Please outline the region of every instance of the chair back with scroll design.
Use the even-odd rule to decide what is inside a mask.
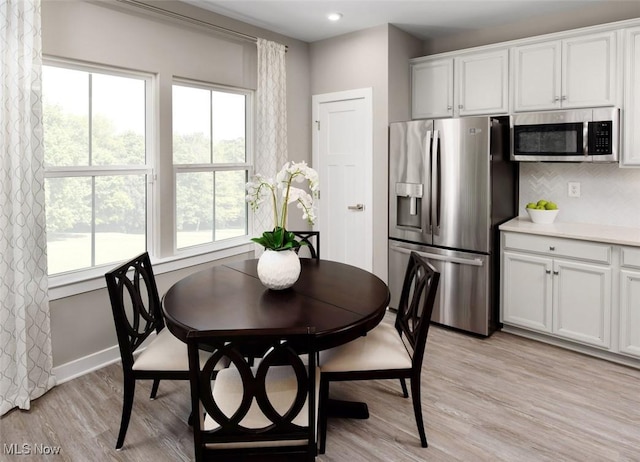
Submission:
[[[305,256],[309,255],[311,257],[309,258],[320,259],[320,236],[319,231],[291,231],[299,240],[302,243],[306,244],[295,250],[301,256]]]
[[[151,334],[160,332],[165,326],[161,311],[159,295],[153,271],[148,253],[146,252],[105,274],[111,303],[123,366],[126,370],[132,368],[134,361],[133,354]]]
[[[192,414],[196,416],[193,428],[196,461],[225,459],[237,457],[241,460],[314,460],[317,453],[317,408],[319,388],[319,371],[316,364],[314,328],[265,330],[264,331],[202,332],[195,332],[188,339],[192,404]],[[268,351],[254,366],[247,358],[242,346],[248,341],[263,343]],[[198,363],[197,349],[206,345],[216,350],[203,366]],[[231,366],[214,375],[217,362],[229,361]],[[308,366],[299,356],[300,351],[310,352]]]
[[[428,333],[436,296],[440,275],[427,261],[416,253],[412,251],[406,270],[400,299],[395,322],[395,327],[403,340],[409,347],[412,358],[413,367],[418,369],[422,366]]]
[[[177,339],[165,328],[158,291],[149,256],[146,252],[105,274],[106,281],[114,318],[115,326],[123,366],[123,406],[121,422],[116,448],[120,449],[124,442],[132,410],[135,390],[135,380],[150,378],[153,382],[150,399],[155,399],[161,379],[188,380],[188,360],[186,344]],[[145,341],[144,351],[134,357],[134,353],[140,348]],[[145,342],[154,332],[156,337]]]
[[[422,366],[431,316],[435,302],[440,275],[424,258],[412,251],[407,267],[397,313],[394,325],[383,322],[370,331],[364,336],[345,344],[320,352],[321,382],[321,400],[327,403],[330,382],[341,381],[399,379],[404,397],[409,398],[406,380],[410,378],[414,413],[422,447],[428,446],[422,415],[420,383]],[[322,406],[320,420],[320,441],[319,452],[324,453],[326,448],[327,414]]]

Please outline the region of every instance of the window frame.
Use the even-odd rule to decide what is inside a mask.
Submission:
[[[77,166],[45,168],[45,178],[82,177],[145,173],[147,177],[146,186],[146,208],[145,245],[154,266],[154,273],[158,275],[253,252],[255,247],[250,239],[253,229],[250,210],[247,211],[247,235],[177,250],[176,239],[176,172],[186,167],[188,172],[198,168],[208,168],[212,164],[173,164],[173,145],[168,150],[172,156],[171,163],[174,167],[166,174],[171,176],[171,187],[161,190],[162,181],[158,178],[161,147],[158,135],[161,117],[167,117],[172,121],[171,104],[168,108],[169,114],[161,114],[159,74],[109,65],[104,65],[44,55],[42,65],[123,77],[141,78],[145,80],[145,164],[140,166]],[[48,276],[49,300],[55,300],[107,287],[103,275],[120,262],[115,262],[56,274]],[[188,84],[228,92],[245,94],[246,150],[245,163],[223,164],[213,164],[217,170],[246,170],[249,177],[253,174],[254,162],[254,109],[255,91],[246,89],[172,77],[170,88],[175,83],[182,85]],[[163,234],[160,209],[161,197],[170,197],[172,201],[172,235]],[[172,254],[168,255],[162,253],[161,246],[162,241],[171,242]]]
[[[254,96],[255,92],[251,90],[183,78],[173,77],[171,88],[175,85],[205,90],[222,92],[243,95],[245,99],[245,162],[229,163],[209,163],[177,164],[172,162],[174,191],[173,196],[173,254],[186,256],[220,249],[239,244],[245,244],[249,242],[253,231],[250,209],[245,205],[247,224],[247,235],[180,248],[177,245],[177,194],[176,187],[178,174],[183,173],[214,172],[214,189],[215,187],[215,172],[222,171],[235,171],[242,170],[246,171],[246,182],[252,176],[254,169]],[[214,190],[213,201],[211,205],[215,208],[215,188]],[[215,234],[215,215],[214,217],[214,236]]]
[[[77,71],[127,78],[139,79],[145,82],[145,125],[144,129],[145,143],[145,153],[144,164],[138,165],[109,165],[65,166],[45,167],[45,179],[54,178],[68,178],[131,175],[146,174],[145,199],[145,250],[152,248],[152,241],[150,230],[155,227],[153,209],[155,201],[154,192],[155,159],[152,121],[153,107],[153,94],[156,83],[153,74],[127,69],[105,66],[57,58],[43,57],[43,66],[55,67]],[[49,285],[55,287],[97,275],[103,276],[105,270],[110,268],[118,262],[111,262],[49,275]],[[91,114],[89,114],[89,140],[92,140],[91,121]],[[94,252],[96,248],[92,248],[92,261],[95,257]],[[92,235],[95,235],[95,230],[92,222]],[[88,105],[92,106],[91,99]]]

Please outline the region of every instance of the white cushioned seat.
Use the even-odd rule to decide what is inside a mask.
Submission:
[[[328,401],[330,383],[336,381],[349,381],[399,379],[401,384],[404,397],[409,397],[406,379],[410,381],[411,392],[415,417],[422,447],[428,447],[422,414],[420,391],[420,380],[428,331],[438,289],[440,274],[426,259],[415,252],[411,252],[405,273],[402,292],[397,308],[394,325],[384,322],[378,325],[364,336],[332,349],[319,352],[319,365],[321,369],[322,397],[323,402]],[[326,448],[327,422],[327,413],[322,413],[320,421],[319,453],[323,454]]]
[[[398,369],[411,369],[412,361],[406,348],[396,329],[392,325],[381,323],[364,336],[340,346],[320,352],[320,367],[322,372],[343,372]]]
[[[177,371],[189,371],[187,345],[176,337],[165,327],[135,359],[132,370],[154,370]],[[201,351],[200,358],[201,367],[211,355],[211,353]],[[222,368],[224,364],[219,364],[216,369]]]
[[[266,381],[267,394],[274,409],[282,416],[293,404],[298,388],[295,374],[291,366],[271,366],[268,371]],[[219,372],[212,386],[214,400],[224,414],[230,417],[238,408],[243,396],[243,385],[240,375],[235,367],[229,367]],[[208,448],[234,448],[267,447],[307,445],[307,439],[299,440],[250,442],[207,444]],[[248,412],[240,423],[243,427],[255,429],[268,427],[272,423],[263,413],[254,399]],[[302,426],[308,426],[308,398],[302,409],[292,422],[297,425]],[[320,379],[320,369],[316,368],[315,381],[316,418],[318,414]],[[207,414],[204,421],[204,430],[209,431],[214,430],[220,426],[211,416]],[[257,368],[252,368],[254,375]]]

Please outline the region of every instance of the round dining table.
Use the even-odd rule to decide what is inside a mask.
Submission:
[[[305,327],[315,327],[317,346],[319,350],[330,348],[350,341],[365,334],[379,323],[384,316],[390,297],[388,286],[374,274],[354,266],[328,260],[301,258],[301,275],[292,287],[282,290],[271,290],[262,285],[257,274],[257,259],[250,259],[211,267],[192,274],[174,284],[166,293],[163,299],[163,308],[168,329],[178,338],[186,342],[190,332],[239,331]]]
[[[308,258],[301,258],[301,275],[292,287],[284,290],[271,290],[262,285],[257,274],[257,258],[207,268],[184,278],[172,286],[163,297],[163,308],[167,328],[178,338],[186,342],[190,333],[201,332],[262,330],[303,327],[315,327],[316,343],[318,350],[327,349],[351,341],[365,334],[379,324],[385,314],[390,298],[388,286],[379,278],[371,273],[353,266],[332,261]],[[365,419],[370,415],[366,403],[330,399],[326,406],[329,416]]]

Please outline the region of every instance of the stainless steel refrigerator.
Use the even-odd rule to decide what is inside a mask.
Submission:
[[[459,119],[421,120],[390,124],[389,142],[389,283],[392,309],[397,307],[409,254],[414,250],[427,257],[441,274],[437,300],[431,321],[487,337],[496,329],[498,318],[499,270],[499,224],[515,216],[517,212],[517,165],[508,159],[508,118],[468,117]]]

